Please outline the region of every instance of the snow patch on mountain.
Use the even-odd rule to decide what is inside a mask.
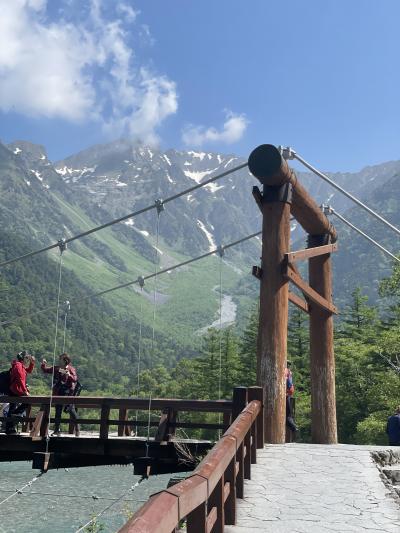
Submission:
[[[207,154],[203,152],[199,152],[189,151],[187,153],[193,157],[193,158],[197,158],[200,159],[201,162]]]
[[[43,179],[40,173],[37,171],[33,169],[30,169],[31,171],[36,177],[39,181],[43,182]]]
[[[186,176],[193,180],[197,183],[200,184],[202,179],[206,176],[211,174],[217,170],[217,167],[213,169],[204,171],[189,171],[185,170],[184,173]]]
[[[204,224],[201,220],[197,219],[197,225],[206,236],[209,243],[209,251],[211,251],[215,249],[216,248],[216,244],[212,234],[207,229]]]
[[[12,152],[16,155],[21,152],[23,151],[18,147],[16,147],[14,151]]]
[[[206,185],[205,184],[204,189],[209,189],[210,191],[210,192],[214,193],[219,190],[224,188],[224,186],[222,185],[218,186],[218,185],[214,183],[210,183]]]
[[[165,153],[163,156],[165,160],[169,166],[172,166],[171,162],[167,155]]]

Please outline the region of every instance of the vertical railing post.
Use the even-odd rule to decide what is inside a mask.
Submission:
[[[236,525],[236,459],[234,455],[225,472],[224,478],[225,482],[229,482],[230,488],[228,497],[225,502],[225,524],[230,525]]]
[[[50,414],[51,416],[50,409],[50,404],[46,404],[41,406],[41,410],[43,411],[43,416],[41,421],[40,430],[40,436],[44,438],[47,434],[50,421]]]
[[[244,442],[245,452],[246,452],[244,456],[244,478],[249,480],[250,478],[251,480],[251,434],[250,429],[246,434],[246,435],[243,442]]]
[[[109,425],[108,425],[110,410],[110,406],[106,404],[102,404],[101,409],[100,430],[100,438],[103,439],[108,439],[109,429]]]
[[[311,430],[313,443],[330,444],[337,444],[336,402],[335,397],[335,365],[333,341],[333,314],[315,305],[310,305],[310,349],[311,383],[311,403],[312,419]],[[309,285],[328,301],[332,303],[332,278],[330,253],[309,258]],[[319,246],[326,243],[328,235],[310,235],[308,241],[309,247]]]
[[[209,513],[214,506],[217,511],[217,518],[212,530],[215,533],[223,533],[225,520],[224,515],[224,474],[218,482],[210,496],[208,502],[208,511]]]
[[[120,422],[124,422],[127,421],[127,409],[125,408],[120,408],[119,411],[119,420]],[[118,436],[124,436],[126,426],[122,424],[118,425]]]
[[[244,497],[244,443],[242,442],[238,448],[236,454],[236,466],[235,464],[236,472],[236,481],[237,497],[243,499]]]
[[[256,400],[260,401],[261,407],[259,414],[258,414],[255,422],[257,427],[257,448],[261,450],[264,446],[264,392],[262,387],[248,387],[248,401]]]
[[[208,533],[206,528],[207,518],[207,503],[203,502],[187,516],[187,533]]]
[[[232,423],[235,419],[247,405],[247,388],[241,386],[239,387],[235,387],[233,392],[232,409]]]

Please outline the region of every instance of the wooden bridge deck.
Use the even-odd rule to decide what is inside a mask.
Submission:
[[[244,500],[238,500],[237,526],[225,526],[225,533],[246,533],[250,531],[257,533],[300,533],[343,532],[396,533],[400,532],[400,502],[388,495],[388,490],[380,479],[379,471],[371,457],[371,451],[383,449],[387,450],[391,447],[337,445],[287,444],[285,445],[266,445],[264,449],[258,451],[257,464],[253,465],[251,479],[245,481]]]
[[[197,462],[188,460],[180,451],[182,447],[194,458],[205,455],[213,445],[212,441],[183,439],[160,442],[142,437],[119,437],[117,433],[111,433],[107,439],[100,439],[97,432],[82,432],[79,437],[66,434],[59,437],[51,437],[49,444],[49,451],[52,455],[50,468],[74,467],[138,463],[147,455],[153,459],[153,473],[165,473],[192,470]],[[0,462],[5,461],[33,460],[35,453],[46,451],[46,441],[44,437],[32,439],[28,432],[19,435],[8,435],[0,434]]]

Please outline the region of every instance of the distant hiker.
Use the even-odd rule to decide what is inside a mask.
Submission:
[[[13,361],[11,367],[10,376],[9,395],[18,397],[29,396],[29,390],[26,383],[27,375],[28,374],[32,373],[35,363],[35,358],[25,350],[17,354],[16,360]],[[22,415],[26,409],[28,405],[23,403],[19,404],[10,403],[7,415],[8,418],[17,415]],[[15,422],[11,420],[7,420],[6,425],[6,434],[17,434]]]
[[[47,366],[47,362],[44,358],[41,364],[41,368],[44,373],[54,374],[53,395],[60,396],[74,396],[78,380],[76,369],[71,364],[71,357],[66,353],[62,353],[59,357],[60,364],[57,366]],[[59,436],[61,433],[60,429],[61,421],[61,416],[63,409],[63,405],[55,405],[55,424],[52,436]],[[75,425],[75,433],[78,437],[80,433],[80,426],[74,421],[78,418],[75,407],[73,404],[64,406],[64,412],[69,413]]]
[[[292,405],[292,400],[294,393],[294,389],[293,378],[291,370],[290,371],[291,362],[287,360],[287,367],[285,370],[286,395],[286,424],[293,433],[297,433],[297,427],[295,423],[293,418]]]
[[[396,409],[396,413],[389,417],[387,421],[386,432],[388,435],[389,445],[394,446],[400,446],[400,404]]]

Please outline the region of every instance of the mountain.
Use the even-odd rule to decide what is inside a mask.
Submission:
[[[34,249],[145,207],[187,189],[201,181],[242,164],[245,160],[234,155],[196,151],[158,150],[123,139],[103,145],[97,145],[55,163],[49,161],[44,147],[24,141],[15,141],[7,146],[0,144],[0,209],[2,225],[25,241],[27,249]],[[65,269],[77,277],[88,294],[134,280],[139,276],[153,273],[157,247],[161,269],[257,231],[261,228],[261,216],[251,194],[251,187],[257,183],[245,168],[167,204],[159,219],[159,241],[157,246],[156,237],[157,213],[153,210],[72,243],[64,255]],[[219,258],[211,257],[160,277],[157,281],[156,299],[158,304],[154,324],[156,332],[178,343],[182,352],[195,353],[199,340],[197,332],[213,322],[218,317]],[[335,293],[340,301],[344,301],[354,285],[361,282],[375,299],[378,280],[389,272],[390,264],[372,249],[369,244],[334,221],[339,229],[339,251],[334,259]],[[365,200],[399,226],[398,191],[400,160],[371,167],[367,167],[356,173],[330,173],[331,178],[358,197]],[[251,265],[259,263],[260,243],[255,239],[226,252],[223,262],[223,289],[226,305],[232,307],[242,325],[250,304],[258,292],[258,284],[250,275]],[[116,319],[131,316],[136,322],[141,319],[149,329],[153,324],[153,284],[147,283],[143,291],[130,288],[111,293],[105,299]],[[346,214],[352,202],[333,189],[324,181],[309,173],[299,171],[298,177],[319,203],[330,203],[338,212]],[[396,251],[394,240],[386,231],[357,208],[351,208],[348,216],[354,222],[374,233]],[[293,222],[292,229],[293,250],[303,246],[301,229]],[[55,260],[57,252],[48,256]]]

